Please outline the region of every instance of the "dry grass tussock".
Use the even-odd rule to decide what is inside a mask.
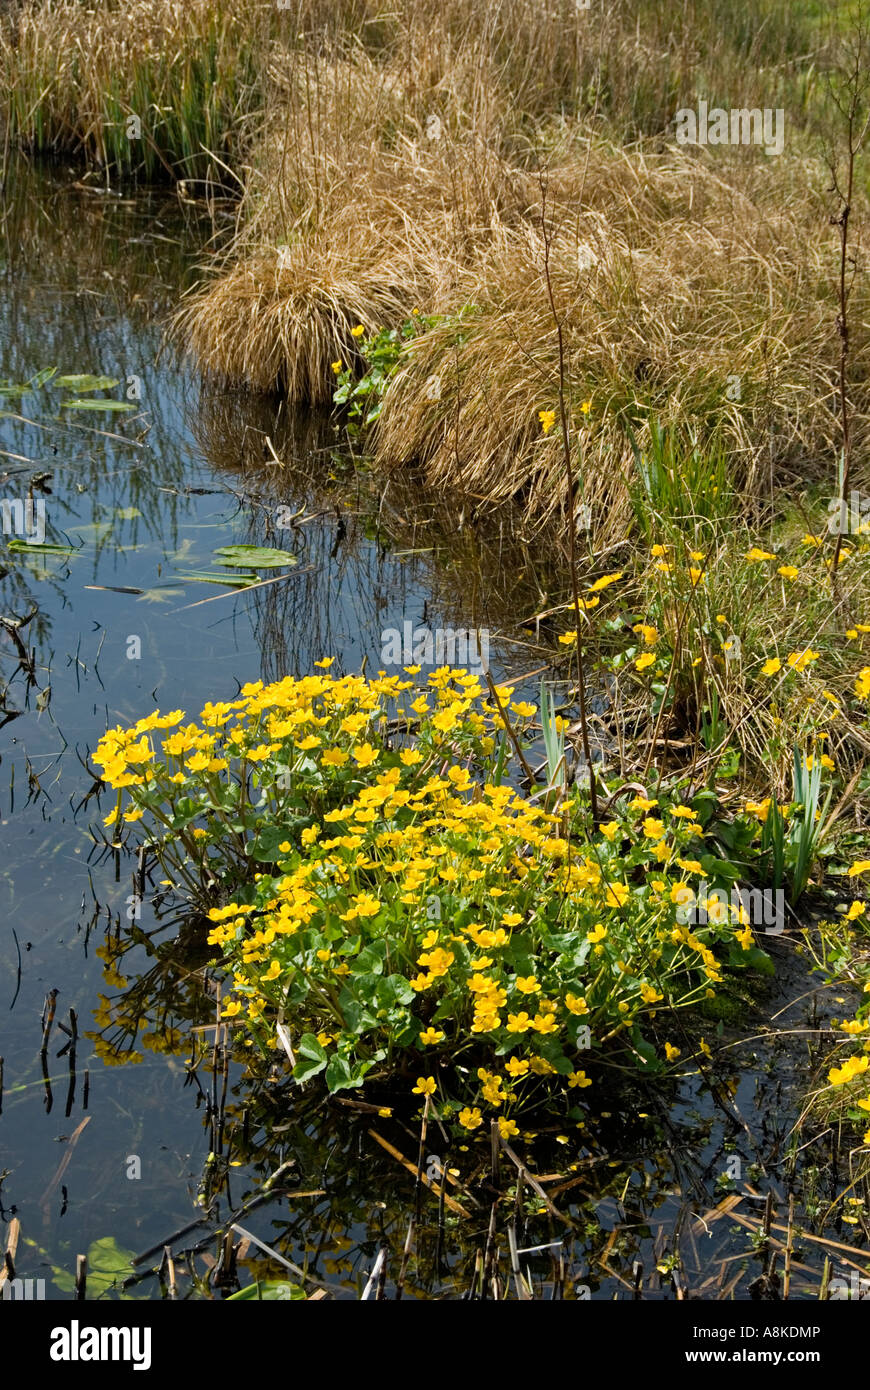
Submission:
[[[548,239],[553,296],[564,328],[566,383],[574,423],[583,423],[582,488],[595,513],[598,540],[615,540],[625,518],[623,474],[631,456],[624,425],[642,430],[646,415],[724,432],[733,450],[737,481],[755,491],[766,488],[769,470],[790,466],[803,473],[836,453],[834,297],[836,248],[820,194],[825,172],[802,159],[770,161],[750,150],[715,158],[664,145],[623,149],[562,121],[545,163],[511,158],[482,139],[427,138],[425,124],[399,129],[400,88],[378,74],[377,95],[387,111],[381,127],[341,120],[328,102],[340,89],[354,112],[378,107],[357,92],[361,71],[350,61],[318,82],[320,125],[302,122],[303,103],[289,101],[269,125],[251,173],[237,240],[225,270],[186,303],[180,321],[191,346],[209,369],[259,388],[279,387],[298,400],[328,401],[332,387],[331,362],[357,360],[352,327],[395,326],[417,308],[446,318],[413,343],[389,386],[372,446],[383,466],[422,465],[427,482],[457,486],[492,504],[518,497],[538,520],[552,518],[564,494],[558,432],[543,437],[536,412],[557,405],[558,343],[543,276]],[[860,326],[852,339],[856,380],[866,373],[867,335]]]

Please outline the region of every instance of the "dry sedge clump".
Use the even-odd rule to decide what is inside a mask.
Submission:
[[[559,431],[542,438],[537,414],[556,407],[560,366],[556,330],[543,275],[548,241],[555,308],[564,328],[566,393],[571,427],[584,424],[582,457],[575,458],[581,500],[592,504],[595,544],[615,542],[627,517],[626,477],[632,458],[625,425],[641,431],[648,416],[719,431],[732,449],[734,481],[756,493],[778,466],[814,472],[838,447],[835,389],[836,238],[827,226],[826,175],[798,128],[808,87],[791,91],[794,139],[780,159],[751,148],[688,150],[671,143],[674,110],[694,98],[688,36],[749,103],[774,34],[778,57],[798,50],[783,6],[767,6],[765,41],[736,39],[745,66],[726,54],[700,13],[684,24],[650,3],[643,42],[624,5],[610,10],[593,46],[574,6],[537,7],[517,0],[470,14],[454,6],[419,6],[393,17],[370,43],[367,28],[272,51],[263,125],[251,159],[236,239],[223,270],[200,286],[184,306],[178,325],[202,364],[223,377],[319,403],[331,399],[335,362],[364,369],[351,329],[397,328],[413,310],[447,318],[411,346],[389,381],[369,446],[385,468],[421,464],[427,482],[461,490],[484,506],[517,499],[535,521],[548,521],[565,505]],[[675,100],[645,110],[625,79],[630,66],[647,76],[657,62]],[[866,378],[867,343],[857,282],[851,350],[854,381]],[[635,131],[656,130],[657,138],[622,147],[605,138],[606,128],[622,133],[630,109]],[[866,402],[859,388],[853,402],[860,416]]]

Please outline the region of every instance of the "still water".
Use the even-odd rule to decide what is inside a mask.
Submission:
[[[114,801],[96,795],[87,757],[105,728],[159,708],[198,710],[207,699],[232,699],[243,682],[305,672],[325,654],[346,671],[381,667],[383,634],[404,624],[488,629],[493,670],[527,678],[532,699],[548,658],[525,621],[560,598],[560,578],[508,519],[485,527],[422,495],[411,477],[372,478],[331,421],[203,382],[164,333],[167,319],[232,217],[160,192],[122,197],[75,187],[73,174],[20,169],[7,188],[2,227],[0,494],[44,518],[46,547],[17,547],[15,511],[0,542],[0,825],[0,1054],[4,1063],[0,1132],[0,1235],[20,1220],[16,1275],[45,1281],[46,1298],[69,1298],[77,1254],[90,1254],[88,1297],[221,1297],[258,1276],[326,1286],[334,1297],[358,1297],[382,1245],[389,1247],[385,1291],[420,1297],[463,1295],[486,1257],[494,1178],[479,1155],[430,1131],[425,1158],[457,1170],[454,1204],[415,1192],[418,1122],[294,1091],[281,1056],[254,1076],[214,1043],[214,1003],[203,983],[203,938],[166,895],[131,911],[138,869],[132,848],[107,845],[103,823]],[[809,1053],[799,1030],[824,1021],[826,1002],[786,944],[774,943],[777,974],[767,1000],[732,1039],[715,1094],[695,1076],[651,1096],[620,1080],[580,1132],[544,1128],[525,1152],[550,1201],[525,1179],[514,1199],[519,1245],[545,1247],[522,1257],[545,1296],[744,1297],[762,1289],[770,1252],[785,1242],[790,1189],[807,1230],[814,1230],[839,1183],[823,1138],[792,1159]],[[219,571],[220,546],[276,544],[297,557],[289,576],[246,592],[202,579]],[[816,1297],[825,1247],[795,1242],[790,1297]],[[823,1231],[845,1249],[863,1243],[862,1230],[831,1216]],[[776,1202],[771,1242],[758,1248],[757,1232],[769,1191]],[[57,383],[87,373],[117,382],[94,390]],[[116,410],[70,406],[87,397],[118,402]],[[403,1276],[402,1251],[412,1216],[417,1230]],[[502,1230],[488,1253],[507,1271]],[[235,1218],[235,1256],[218,1233]],[[168,1241],[176,1262],[155,1273]],[[500,1173],[502,1191],[516,1185],[516,1172]],[[776,1040],[764,1021],[781,1009]],[[841,1251],[844,1272],[862,1261]],[[55,1020],[43,1050],[48,1006]]]

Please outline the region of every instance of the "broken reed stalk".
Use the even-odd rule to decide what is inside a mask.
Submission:
[[[551,236],[546,217],[546,180],[541,174],[541,218],[544,255],[544,276],[548,301],[556,328],[558,347],[558,392],[561,436],[566,475],[566,515],[569,537],[569,559],[576,632],[578,698],[583,754],[588,769],[590,804],[594,827],[598,828],[599,820],[595,772],[591,757],[586,708],[586,686],[581,615],[577,569],[573,470],[571,461],[570,440],[565,394],[565,353],[562,321],[556,307],[550,270]]]
[[[488,669],[484,671],[488,687],[495,702],[502,722],[510,739],[522,767],[532,787],[535,783],[535,776],[524,755],[518,738],[499,697],[497,688]]]
[[[401,1263],[396,1282],[395,1297],[396,1301],[401,1300],[403,1292],[406,1273],[410,1257],[415,1227],[414,1217],[412,1215],[409,1222],[403,1249]],[[442,1194],[444,1184],[442,1182]]]
[[[55,1015],[56,1003],[56,998],[59,991],[55,987],[46,994],[42,1017],[42,1033],[41,1054],[45,1054],[48,1048]]]
[[[166,1245],[164,1248],[164,1259],[165,1265],[168,1275],[168,1295],[171,1300],[175,1300],[177,1296],[177,1286],[175,1265],[170,1246]]]
[[[86,1297],[87,1277],[87,1255],[77,1255],[76,1266],[76,1272],[74,1297],[75,1301],[85,1301]]]

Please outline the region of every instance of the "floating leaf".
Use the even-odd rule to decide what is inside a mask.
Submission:
[[[292,1283],[267,1280],[254,1283],[229,1295],[224,1301],[253,1301],[305,1300],[307,1296],[303,1288]]]
[[[119,379],[111,377],[85,374],[69,375],[57,377],[55,384],[60,387],[66,388],[78,392],[86,392],[101,389],[111,389],[119,385]]]
[[[27,383],[21,384],[14,383],[8,379],[0,379],[0,396],[9,396],[22,395],[39,389],[54,376],[57,368],[45,368],[34,375]]]
[[[135,1254],[118,1246],[114,1237],[105,1237],[91,1243],[87,1253],[87,1291],[89,1298],[96,1298],[113,1288],[124,1278],[130,1275]],[[52,1266],[55,1285],[64,1292],[71,1293],[75,1287],[75,1279],[70,1272]]]
[[[215,553],[221,564],[231,567],[236,566],[257,569],[278,568],[298,564],[297,557],[291,553],[277,548],[248,545],[232,545],[218,548]]]
[[[136,410],[134,403],[103,399],[72,399],[74,400],[61,402],[61,408],[97,411],[126,412]]]
[[[257,576],[253,573],[234,574],[199,572],[179,573],[177,577],[185,582],[197,582],[217,584],[234,588],[244,588],[257,582]]]
[[[18,539],[11,539],[8,543],[8,549],[22,553],[57,555],[73,555],[78,552],[72,547],[48,543],[31,543]]]

